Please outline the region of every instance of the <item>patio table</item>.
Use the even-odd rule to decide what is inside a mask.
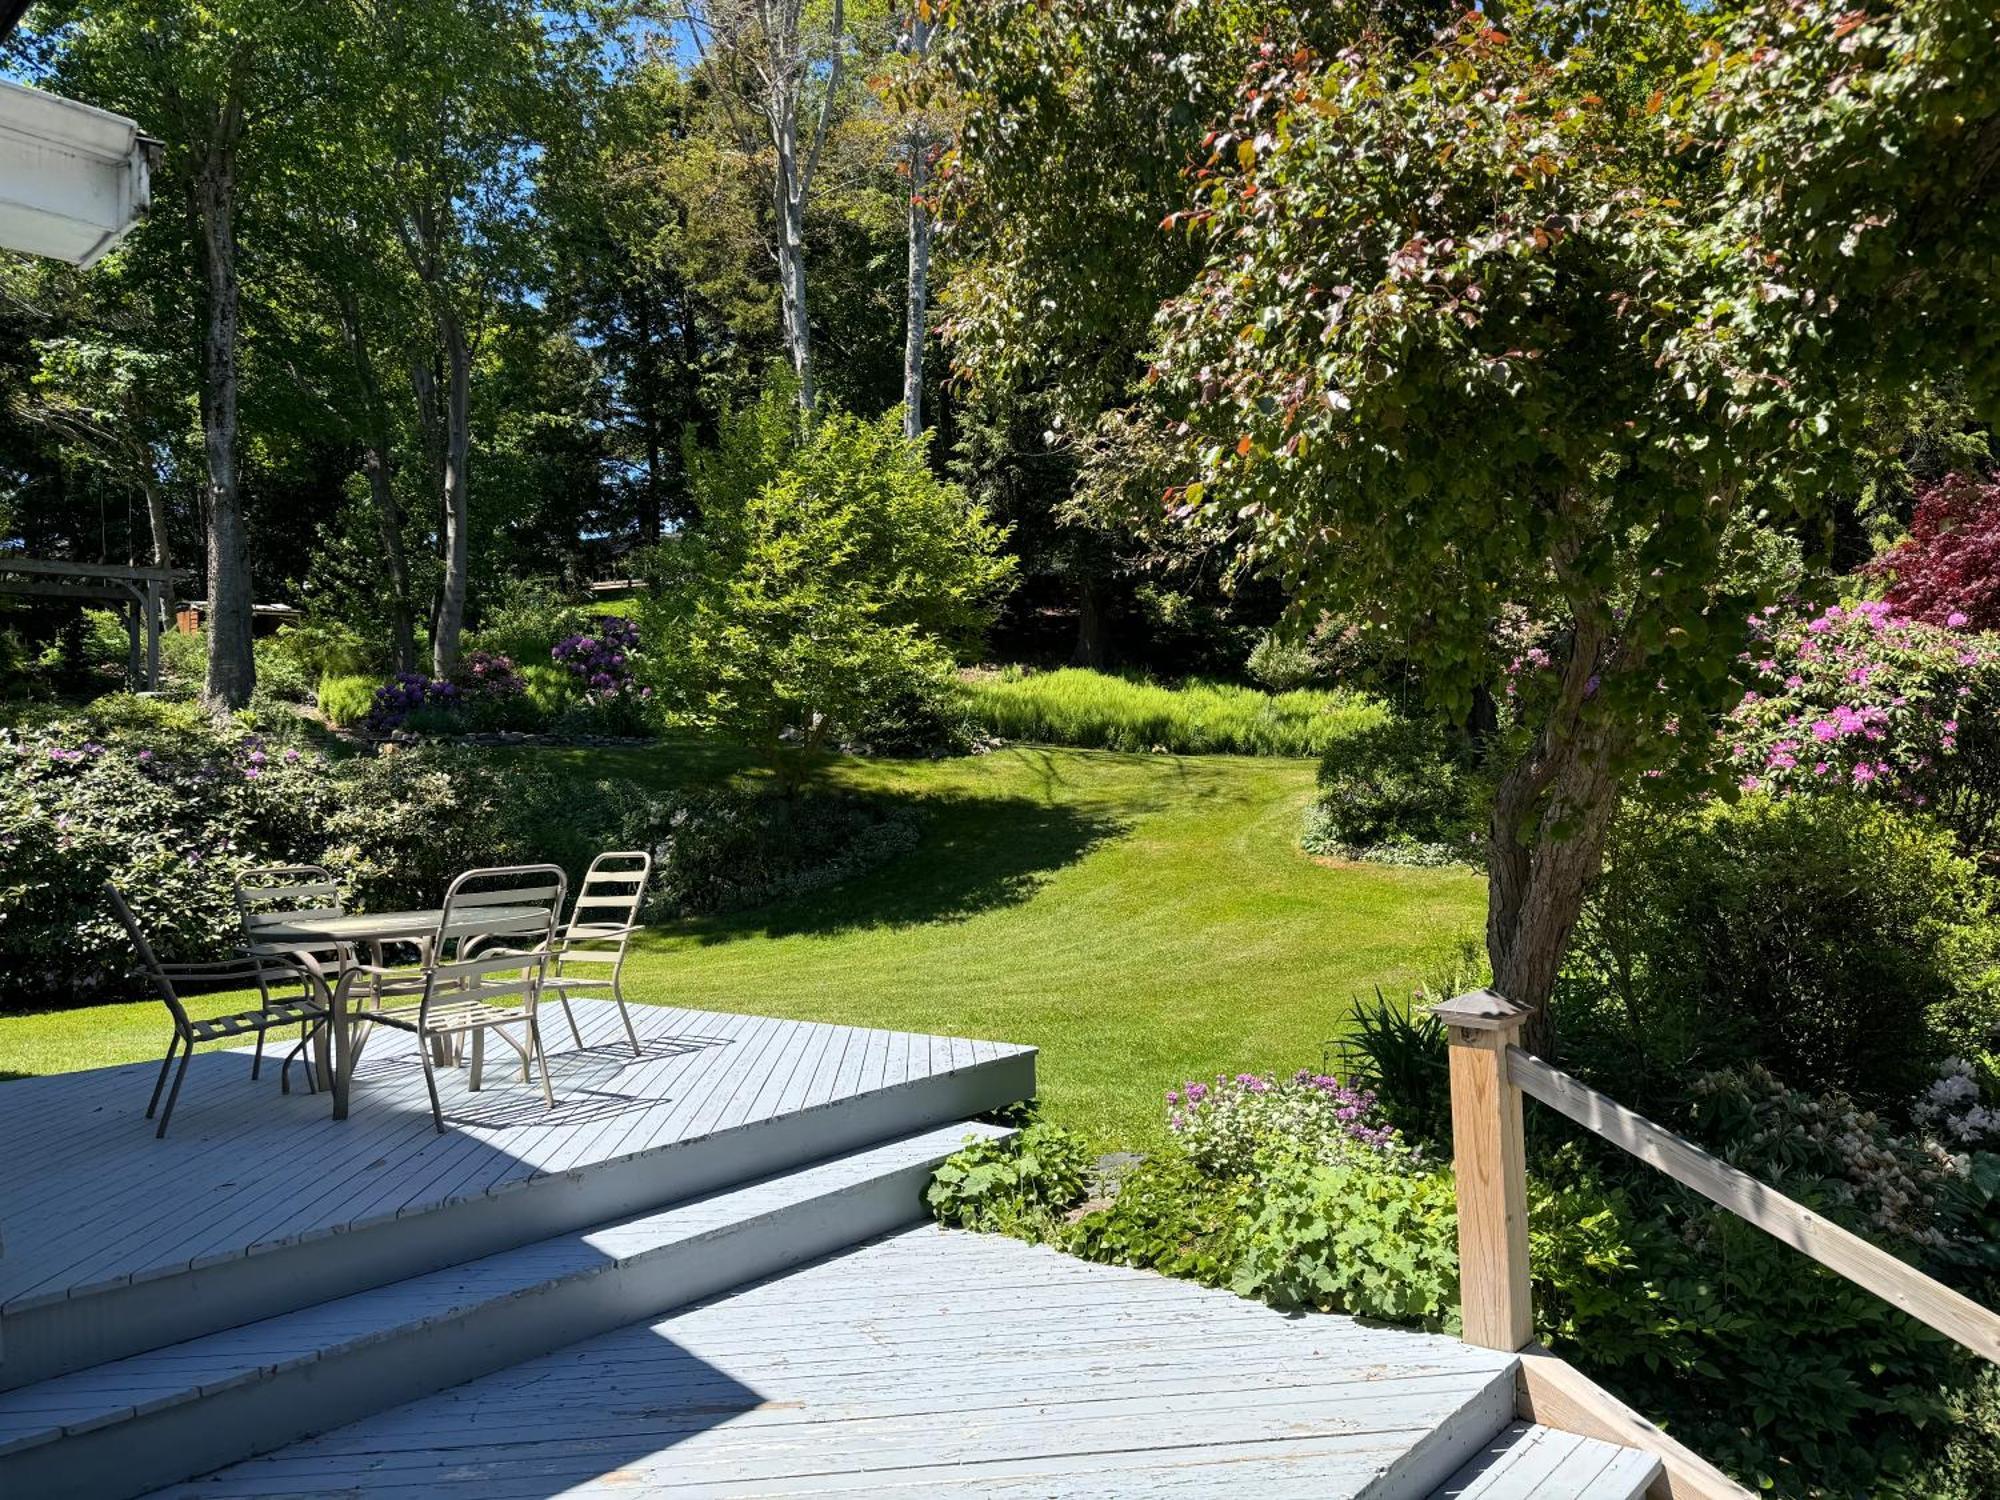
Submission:
[[[441,909],[331,915],[270,924],[258,930],[260,944],[295,944],[302,947],[325,947],[337,944],[378,950],[387,943],[417,941],[433,936],[443,916]],[[335,974],[329,978],[329,1024],[332,1040],[331,1092],[333,1096],[333,1119],[347,1119],[352,1068],[358,1052],[353,1035],[356,1025],[366,1022],[366,1015],[350,1018],[346,1013],[346,998]],[[505,932],[512,923],[544,921],[546,913],[533,907],[494,906],[480,911],[481,918],[491,920],[496,932]]]

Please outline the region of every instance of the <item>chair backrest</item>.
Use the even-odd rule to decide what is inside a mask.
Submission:
[[[339,889],[331,874],[323,867],[299,865],[250,868],[240,873],[235,882],[235,898],[246,950],[254,952],[275,946],[286,950],[310,953],[316,957],[339,956],[338,945],[283,943],[274,944],[264,935],[268,929],[303,920],[343,915],[344,910]]]
[[[594,858],[579,889],[567,927],[563,930],[563,959],[614,961],[621,955],[644,895],[652,866],[652,856],[644,851],[607,851]]]
[[[190,1024],[188,1014],[169,977],[122,894],[115,884],[106,879],[103,883],[103,890],[115,915],[123,926],[136,951],[140,963],[159,996],[168,1007],[180,1029]]]
[[[433,995],[461,986],[476,988],[486,1004],[515,998],[528,1013],[534,1009],[567,892],[567,877],[558,865],[546,864],[475,869],[460,874],[448,888],[432,942],[423,1004],[427,1010]]]

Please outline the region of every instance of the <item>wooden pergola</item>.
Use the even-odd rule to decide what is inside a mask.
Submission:
[[[80,603],[109,603],[124,610],[129,641],[128,678],[134,690],[157,691],[159,682],[161,612],[175,579],[190,577],[187,571],[107,564],[59,562],[0,554],[0,594],[61,599]]]

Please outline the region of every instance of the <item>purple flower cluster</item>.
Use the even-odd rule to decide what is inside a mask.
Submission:
[[[1732,773],[1744,791],[1782,794],[1836,784],[1923,805],[1932,798],[1929,783],[1959,748],[1960,712],[1986,668],[2000,662],[1992,638],[1970,637],[1900,616],[1885,602],[1871,601],[1852,606],[1833,606],[1812,617],[1787,619],[1772,608],[1750,618],[1757,644],[1741,659],[1755,684],[1732,715],[1726,737]]]
[[[1359,1149],[1379,1153],[1397,1147],[1397,1132],[1380,1117],[1374,1093],[1349,1087],[1337,1078],[1302,1069],[1285,1081],[1256,1073],[1218,1074],[1213,1083],[1192,1080],[1166,1092],[1167,1125],[1197,1166],[1216,1175],[1236,1175],[1253,1170],[1258,1152],[1270,1149],[1296,1151],[1320,1160],[1338,1160]]]
[[[426,708],[448,711],[521,696],[527,687],[509,656],[473,650],[463,657],[452,679],[437,679],[414,673],[399,673],[377,690],[366,724],[373,733],[385,733],[402,726],[411,714]]]
[[[551,651],[552,658],[581,680],[589,696],[600,699],[614,697],[633,688],[631,657],[639,650],[640,638],[636,622],[623,616],[604,616],[595,634],[575,634],[558,641]],[[639,689],[639,696],[650,696],[649,689]]]
[[[432,680],[421,674],[405,672],[397,674],[375,691],[372,708],[365,723],[372,732],[383,733],[401,726],[409,715],[449,694],[455,699],[455,691],[450,683]]]

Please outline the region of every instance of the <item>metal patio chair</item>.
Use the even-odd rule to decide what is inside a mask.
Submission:
[[[307,943],[268,939],[267,930],[289,923],[344,914],[342,899],[334,877],[323,867],[299,865],[247,868],[234,881],[234,896],[242,931],[241,953],[249,957],[270,959],[299,967],[308,974],[326,1001],[341,971],[354,961],[352,949],[340,943]],[[262,1064],[262,1036],[251,1074],[255,1079]],[[304,1047],[303,1041],[287,1061]]]
[[[418,975],[414,1004],[386,1005],[362,1015],[367,1022],[411,1033],[415,1038],[438,1133],[446,1131],[436,1081],[437,1059],[457,1056],[462,1042],[470,1042],[469,1088],[481,1088],[485,1036],[493,1030],[520,1054],[524,1083],[539,1067],[545,1100],[551,1109],[556,1105],[536,1013],[566,892],[568,880],[558,865],[534,865],[468,870],[452,882]],[[401,980],[411,972],[353,963],[340,975],[343,988],[385,976]]]
[[[248,955],[212,964],[166,964],[160,961],[118,888],[107,880],[103,888],[113,910],[133,944],[143,969],[173,1018],[174,1035],[160,1069],[145,1116],[150,1119],[158,1112],[157,1138],[164,1137],[196,1044],[256,1033],[259,1048],[253,1066],[254,1078],[260,1065],[265,1034],[274,1027],[300,1025],[302,1049],[329,1015],[304,971],[275,959]],[[256,988],[265,999],[261,1008],[198,1020],[190,1017],[183,1002],[183,989]],[[271,987],[288,983],[300,984],[303,996],[297,1000],[271,998]],[[289,1056],[281,1069],[281,1090],[289,1093]],[[317,1089],[309,1059],[303,1063],[309,1091]],[[159,1108],[169,1069],[174,1073],[163,1111]]]
[[[585,875],[566,927],[559,934],[545,990],[552,991],[560,1003],[579,1050],[584,1044],[569,1003],[570,990],[608,988],[618,1007],[636,1058],[643,1052],[621,990],[622,969],[652,866],[651,855],[643,851],[610,851],[596,856]],[[572,975],[564,971],[571,965],[610,966],[609,977]]]

